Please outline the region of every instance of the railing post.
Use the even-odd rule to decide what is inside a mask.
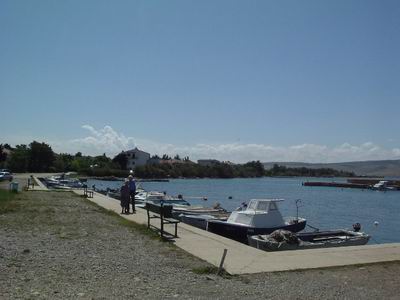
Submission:
[[[160,211],[161,227],[161,236],[163,239],[164,224],[163,220],[164,208],[162,202],[161,204]]]
[[[223,255],[221,259],[221,260],[217,274],[218,275],[220,275],[223,269],[223,266],[225,258],[227,253],[227,249],[224,249]]]

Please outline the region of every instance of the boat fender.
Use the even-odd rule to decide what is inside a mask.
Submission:
[[[355,232],[359,232],[361,229],[361,224],[359,223],[355,223],[354,225],[353,223],[353,228]]]

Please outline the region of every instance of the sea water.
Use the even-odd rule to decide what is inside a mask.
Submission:
[[[275,198],[286,199],[278,205],[283,216],[297,216],[296,200],[301,199],[298,211],[299,217],[306,218],[308,224],[323,230],[351,228],[353,223],[360,223],[363,231],[371,235],[370,244],[400,242],[400,191],[387,191],[387,192],[357,189],[325,187],[306,187],[301,184],[306,181],[344,181],[344,179],[292,178],[268,178],[234,179],[173,179],[168,182],[142,182],[138,185],[149,191],[164,191],[168,194],[176,196],[180,194],[189,202],[194,205],[212,206],[217,203],[227,210],[234,210],[243,202],[247,202],[251,199],[260,199]],[[97,189],[120,188],[122,181],[110,181],[88,180],[88,186],[95,184]],[[200,198],[207,198],[206,202]]]

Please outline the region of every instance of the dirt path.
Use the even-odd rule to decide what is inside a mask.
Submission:
[[[223,278],[207,273],[211,266],[165,242],[161,241],[142,227],[130,224],[112,213],[107,212],[81,198],[70,193],[60,192],[24,192],[13,199],[10,209],[1,210],[0,217],[0,299],[7,299],[57,299],[73,298],[92,299],[131,298],[144,299],[187,298],[206,299],[212,298],[235,299],[249,298],[296,299],[399,299],[400,289],[400,263],[396,263],[330,269],[275,273],[228,277]]]

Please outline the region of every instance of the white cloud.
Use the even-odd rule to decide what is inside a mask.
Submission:
[[[392,150],[393,156],[396,157],[400,157],[400,149],[399,148],[395,148],[393,149]]]
[[[93,127],[89,125],[84,125],[81,127],[89,132],[89,136],[82,138],[73,139],[65,142],[55,142],[51,144],[57,152],[63,152],[72,153],[81,152],[85,154],[94,155],[98,155],[104,153],[111,155],[117,154],[123,150],[128,150],[135,146],[134,139],[130,137],[126,137],[122,134],[118,133],[112,128],[109,126],[104,126],[104,129],[97,130]]]
[[[137,147],[152,154],[167,154],[171,156],[178,154],[181,156],[188,156],[193,160],[205,158],[212,158],[222,160],[229,160],[235,162],[244,162],[252,160],[269,161],[325,162],[335,162],[390,159],[400,159],[400,149],[396,148],[392,149],[386,149],[372,143],[368,142],[358,145],[347,143],[333,147],[329,147],[325,145],[311,144],[307,144],[295,145],[286,147],[261,144],[242,144],[238,143],[216,144],[201,144],[187,145],[183,146],[158,142],[144,139],[139,139],[131,137],[126,137],[124,134],[116,132],[111,126],[105,126],[101,129],[96,129],[90,125],[85,125],[81,127],[89,132],[87,137],[75,139],[60,143],[51,143],[56,152],[62,152],[75,153],[79,151],[85,154],[94,155],[105,153],[110,156],[117,154],[122,150],[128,150]]]

